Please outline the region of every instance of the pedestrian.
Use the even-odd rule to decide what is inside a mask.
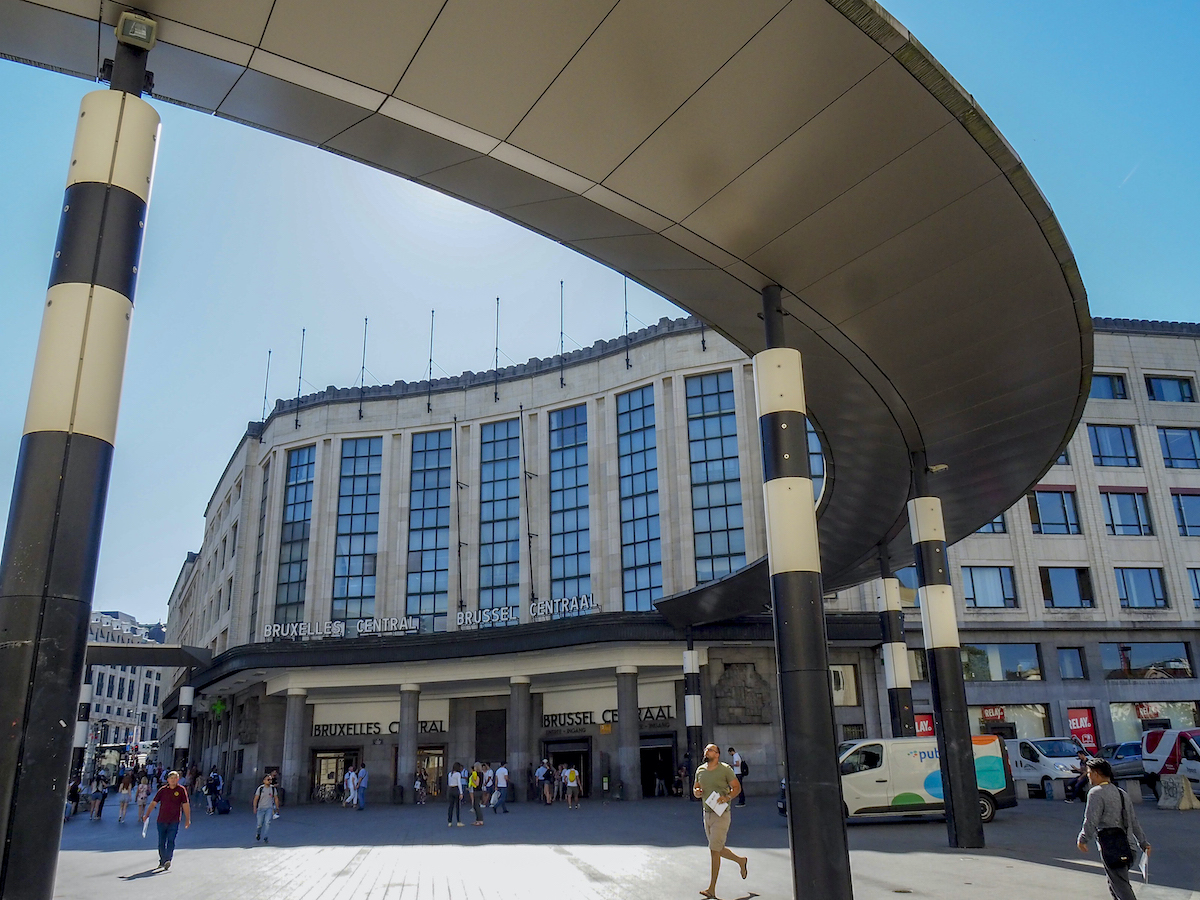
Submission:
[[[1077,764],[1072,767],[1072,771],[1078,776],[1067,783],[1064,792],[1065,802],[1070,803],[1077,799],[1085,801],[1090,787],[1086,765],[1089,755],[1083,750],[1078,750],[1077,755]]]
[[[1112,783],[1113,771],[1110,762],[1100,758],[1089,758],[1085,764],[1085,771],[1091,786],[1088,792],[1084,820],[1077,841],[1079,851],[1086,854],[1093,839],[1098,845],[1113,900],[1136,900],[1129,876],[1129,868],[1135,858],[1137,847],[1149,856],[1151,847],[1142,830],[1132,805],[1124,791]]]
[[[222,780],[216,766],[213,766],[211,771],[208,776],[204,788],[204,792],[207,799],[207,814],[212,816],[215,812],[216,799],[220,796],[222,788]]]
[[[144,776],[141,779],[136,791],[135,797],[138,813],[138,821],[142,821],[145,817],[145,809],[150,797],[151,791],[150,779]]]
[[[461,773],[463,768],[461,763],[455,762],[448,776],[448,788],[447,792],[448,804],[448,827],[456,824],[462,828],[460,807],[463,794],[462,787],[462,777]]]
[[[553,781],[554,785],[553,792],[553,800],[557,801],[563,799],[563,775],[565,768],[565,764],[561,765],[557,765],[553,767]]]
[[[257,788],[253,798],[253,810],[256,817],[256,828],[255,841],[259,841],[260,837],[264,844],[269,842],[268,834],[271,821],[274,814],[281,804],[271,775],[264,775],[263,783]]]
[[[720,761],[720,750],[715,744],[708,744],[704,750],[704,763],[696,770],[693,786],[693,795],[703,801],[703,821],[711,857],[711,876],[708,888],[700,891],[701,895],[712,900],[716,898],[716,885],[722,857],[738,863],[743,880],[748,874],[746,857],[739,857],[725,845],[732,817],[731,809],[732,801],[740,792],[740,784],[734,774],[732,767]]]
[[[506,805],[508,785],[509,785],[509,773],[505,761],[502,761],[495,773],[495,779],[496,789],[498,796],[497,802],[492,807],[494,813],[502,812],[506,814],[509,812]]]
[[[367,767],[364,763],[359,766],[357,773],[357,807],[359,811],[364,811],[366,806],[369,775]]]
[[[132,799],[134,780],[133,771],[127,770],[121,781],[118,789],[119,805],[119,815],[118,822],[123,823],[127,812],[128,806]]]
[[[344,777],[344,788],[345,790],[343,802],[344,807],[349,808],[354,808],[357,804],[357,794],[358,782],[356,770],[354,764],[347,764],[346,771]]]
[[[534,774],[540,792],[545,805],[550,805],[552,802],[552,787],[548,779],[548,773],[550,773],[548,760],[544,759]]]
[[[569,764],[564,774],[564,780],[566,788],[566,796],[568,809],[579,809],[580,784],[580,776],[578,771],[573,764]]]
[[[427,777],[425,771],[422,767],[418,767],[415,777],[414,786],[414,796],[416,805],[425,805],[427,797]]]
[[[742,782],[745,763],[740,753],[731,746],[728,751],[731,757],[731,767],[739,783],[739,788],[743,788]],[[738,795],[736,805],[741,806],[745,806],[746,798],[744,790],[740,790]]]
[[[108,782],[105,770],[99,769],[92,783],[92,789],[91,796],[92,802],[90,819],[95,820],[101,820],[103,808],[108,792]]]
[[[468,786],[470,794],[470,801],[475,820],[472,824],[476,826],[484,825],[482,814],[482,779],[481,764],[476,761],[471,768],[468,778]]]
[[[69,784],[67,798],[64,810],[64,823],[68,821],[76,810],[80,799],[80,782],[79,777],[74,777]]]
[[[483,801],[489,803],[495,787],[495,774],[488,763],[484,762],[483,767],[482,775]]]
[[[169,870],[172,861],[180,819],[182,814],[185,829],[190,828],[191,817],[188,790],[179,783],[179,772],[172,771],[167,774],[167,782],[155,795],[147,811],[144,821],[148,821],[156,806],[160,808],[157,819],[159,868]]]

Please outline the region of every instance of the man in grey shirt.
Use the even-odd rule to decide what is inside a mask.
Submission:
[[[1124,829],[1132,848],[1139,847],[1148,855],[1151,848],[1138,822],[1132,805],[1122,791],[1112,783],[1113,772],[1109,761],[1093,757],[1085,762],[1085,772],[1092,786],[1087,795],[1087,802],[1083,824],[1077,840],[1078,850],[1088,853],[1088,845],[1095,840],[1099,831],[1108,828]],[[1137,900],[1130,881],[1128,867],[1112,868],[1105,862],[1104,866],[1113,900]]]

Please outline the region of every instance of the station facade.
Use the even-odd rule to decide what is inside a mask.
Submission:
[[[333,799],[346,764],[367,764],[373,800],[411,799],[412,772],[420,764],[436,783],[453,762],[507,761],[522,798],[527,775],[544,759],[578,766],[588,795],[633,798],[669,791],[676,768],[687,763],[682,658],[687,638],[654,611],[653,602],[735,572],[765,554],[760,458],[750,361],[723,338],[687,319],[672,321],[556,359],[426,383],[327,391],[278,405],[267,420],[247,428],[209,502],[203,546],[186,560],[169,601],[168,642],[208,647],[216,658],[204,672],[175,672],[173,688],[190,678],[197,691],[189,756],[204,768],[216,764],[243,795],[271,768],[300,802]],[[1200,517],[1189,518],[1200,499],[1200,408],[1194,401],[1200,363],[1200,326],[1096,320],[1096,389],[1067,452],[1030,496],[950,550],[973,729],[1025,737],[1075,732],[1099,743],[1133,738],[1146,723],[1195,724],[1199,694],[1193,668],[1200,600]],[[700,661],[704,739],[737,748],[749,764],[748,794],[774,794],[782,770],[770,617],[754,616],[692,630]],[[879,581],[826,596],[832,684],[839,740],[890,734],[877,616]],[[916,609],[906,623],[919,727],[929,726],[931,709]],[[815,433],[809,439],[815,474],[826,472]]]

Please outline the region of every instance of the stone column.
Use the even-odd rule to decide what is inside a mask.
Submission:
[[[638,691],[637,666],[618,666],[616,670],[618,723],[618,776],[622,785],[622,798],[626,800],[642,800],[638,708]]]
[[[420,684],[402,684],[400,688],[400,702],[397,761],[395,776],[397,785],[403,788],[404,796],[409,798],[409,802],[415,803],[416,799],[414,788],[417,763]]]
[[[522,801],[525,795],[526,769],[531,759],[531,679],[527,676],[511,676],[510,681],[509,724],[507,731],[507,764],[512,791],[515,800]]]
[[[293,805],[307,802],[307,796],[303,796],[302,786],[305,782],[304,761],[304,730],[306,714],[307,691],[302,688],[288,688],[286,699],[286,713],[284,729],[284,742],[282,766],[282,785],[285,791],[286,802]]]

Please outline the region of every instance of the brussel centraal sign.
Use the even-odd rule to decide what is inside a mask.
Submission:
[[[419,616],[393,617],[367,618],[349,621],[341,620],[333,620],[279,624],[269,624],[264,627],[264,637],[268,639],[276,638],[298,640],[322,637],[337,637],[375,635],[404,635],[417,633],[419,629]]]

